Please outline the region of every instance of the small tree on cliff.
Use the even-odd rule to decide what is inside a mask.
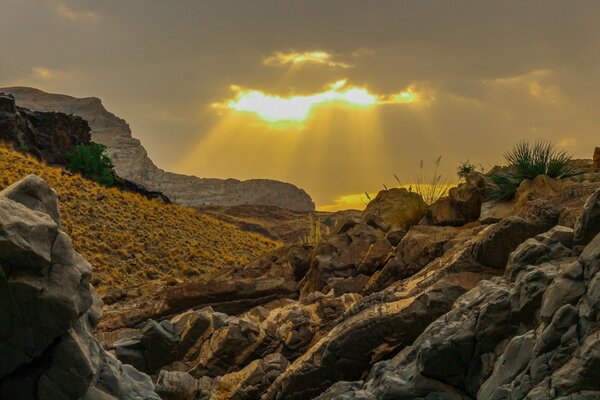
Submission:
[[[106,153],[106,147],[100,143],[91,142],[88,144],[83,144],[79,145],[73,150],[66,154],[68,162],[67,167],[71,171],[80,173],[84,176],[97,182],[105,186],[110,186],[114,183],[114,179],[112,171],[113,166],[112,162]]]

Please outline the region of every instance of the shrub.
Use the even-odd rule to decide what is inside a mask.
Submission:
[[[523,141],[514,146],[513,149],[503,155],[508,164],[508,170],[493,172],[490,177],[496,186],[492,192],[493,199],[502,200],[513,198],[522,181],[527,179],[531,180],[540,175],[546,175],[553,178],[565,178],[579,175],[583,172],[577,167],[568,164],[572,157],[564,151],[556,149],[555,145],[547,141],[537,141],[533,145],[526,141]]]
[[[473,172],[477,170],[477,165],[467,160],[468,161],[461,162],[458,167],[457,170],[457,175],[460,179],[464,179]]]
[[[66,156],[68,161],[67,168],[72,171],[81,173],[84,176],[95,181],[104,186],[110,187],[114,183],[114,179],[112,171],[113,166],[112,162],[106,153],[106,147],[100,143],[91,142],[87,144],[78,145],[75,149],[67,153]]]

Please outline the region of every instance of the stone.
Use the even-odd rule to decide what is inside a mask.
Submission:
[[[600,170],[600,147],[596,147],[594,152],[593,159],[593,169],[598,170]]]
[[[199,178],[164,171],[156,166],[149,158],[145,149],[138,139],[133,138],[131,130],[126,121],[116,116],[105,109],[100,99],[91,97],[79,98],[64,95],[47,93],[37,89],[22,87],[11,87],[0,90],[14,95],[17,104],[37,112],[59,112],[78,116],[80,121],[91,128],[91,139],[95,142],[105,145],[109,156],[115,166],[115,170],[118,176],[140,185],[150,191],[163,193],[173,202],[188,206],[202,207],[212,205],[216,206],[257,205],[273,206],[298,211],[315,211],[315,206],[310,197],[305,191],[291,184],[267,179],[254,179],[248,180]]]
[[[505,201],[489,200],[482,203],[481,206],[479,221],[484,224],[488,224],[495,223],[501,220],[514,214],[515,210],[514,202],[510,201]]]
[[[582,244],[585,244],[591,241],[600,231],[600,189],[599,189],[587,199],[583,207],[583,209],[575,224],[575,241]]]
[[[59,227],[60,221],[58,205],[58,200],[56,192],[50,188],[46,181],[35,175],[28,175],[28,176],[0,191],[0,195],[16,202],[24,205],[30,209],[44,213],[50,216]]]
[[[486,177],[479,173],[474,172],[467,176],[464,182],[455,187],[449,189],[447,196],[441,198],[429,206],[428,222],[434,225],[441,225],[460,226],[472,221],[476,221],[480,216],[482,203],[489,197],[489,184]]]
[[[13,114],[16,110],[15,100],[13,96],[12,95],[1,92],[0,93],[0,112],[5,113]]]
[[[406,230],[411,226],[417,224],[427,211],[427,206],[420,195],[414,192],[409,192],[403,188],[394,188],[392,189],[380,191],[376,197],[367,205],[362,214],[364,220],[375,217],[381,218],[385,224],[396,226]]]
[[[0,398],[30,400],[63,399],[110,400],[139,398],[158,400],[151,378],[129,366],[125,366],[104,350],[92,334],[101,316],[101,301],[90,283],[91,266],[74,248],[68,236],[57,228],[60,220],[54,221],[49,214],[56,210],[55,198],[52,191],[39,178],[31,176],[0,195],[0,317],[3,322],[0,326]],[[5,192],[24,204],[3,197]]]

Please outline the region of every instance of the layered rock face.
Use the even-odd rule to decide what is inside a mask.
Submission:
[[[153,164],[139,140],[132,137],[130,128],[126,122],[106,110],[98,98],[76,98],[64,95],[50,94],[33,88],[13,87],[0,90],[15,96],[18,105],[37,111],[57,111],[67,114],[73,114],[81,117],[88,122],[91,128],[92,140],[106,146],[110,157],[114,164],[117,175],[140,185],[149,190],[163,193],[174,202],[189,206],[220,206],[255,205],[272,206],[299,211],[313,211],[315,207],[307,193],[291,184],[265,179],[257,179],[242,181],[231,179],[213,179],[182,175],[164,171]]]
[[[15,99],[10,95],[3,94],[0,89],[0,140],[11,143],[18,148],[33,154],[45,162],[51,164],[66,164],[66,153],[72,150],[76,145],[88,143],[90,139],[90,129],[86,121],[81,118],[69,116],[60,113],[50,112],[30,111],[15,105]]]
[[[128,365],[124,365],[101,347],[92,334],[101,316],[101,303],[90,283],[91,265],[75,251],[68,236],[59,229],[60,221],[56,195],[41,178],[31,175],[0,192],[0,321],[0,399],[40,400],[69,399],[99,400],[122,399],[159,399],[149,377]]]

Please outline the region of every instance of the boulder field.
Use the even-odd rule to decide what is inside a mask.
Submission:
[[[473,176],[443,199],[444,207],[426,206],[416,194],[399,188],[381,193],[361,215],[349,214],[339,219],[330,233],[317,243],[284,246],[244,266],[230,266],[201,279],[167,287],[150,301],[123,308],[117,297],[103,307],[89,282],[92,266],[74,250],[69,239],[61,230],[56,195],[41,178],[31,175],[0,192],[0,312],[5,323],[0,326],[0,399],[163,399],[167,400],[396,399],[600,399],[600,273],[600,189],[588,182],[539,179],[522,184],[509,214],[482,224],[480,212],[486,209],[488,185],[484,176]],[[440,214],[435,211],[453,209],[452,213]]]
[[[346,215],[320,243],[285,246],[245,266],[226,268],[204,279],[166,288],[151,304],[122,310],[117,303],[105,307],[105,316],[97,327],[97,336],[119,360],[153,376],[159,397],[170,400],[213,399],[263,399],[600,399],[600,385],[595,377],[600,369],[598,271],[600,267],[600,188],[591,182],[540,180],[524,182],[506,215],[481,223],[481,210],[490,210],[486,177],[474,175],[443,199],[443,207],[425,205],[416,195],[400,188],[384,192],[360,215]],[[454,210],[442,215],[439,210]]]

